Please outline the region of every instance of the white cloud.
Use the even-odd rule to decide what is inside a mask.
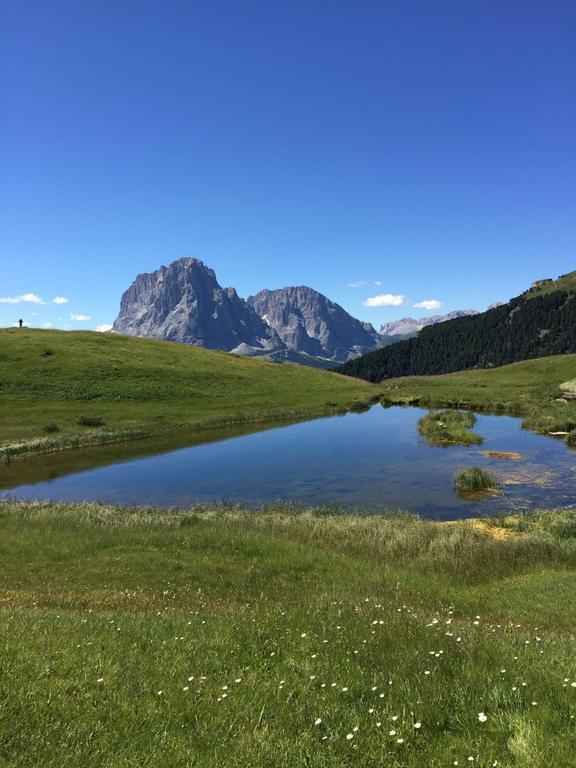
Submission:
[[[45,329],[51,329],[53,326],[52,322],[43,322],[42,324],[42,328]]]
[[[424,300],[420,302],[414,304],[413,307],[419,309],[433,310],[441,308],[443,304],[441,301],[434,299]]]
[[[386,307],[399,306],[404,303],[404,295],[381,294],[376,296],[367,298],[363,303],[364,306],[371,307]]]
[[[20,301],[28,303],[43,304],[45,303],[42,298],[33,293],[26,293],[19,297],[18,297]]]
[[[69,303],[69,299],[65,297],[61,296],[57,296],[53,299],[53,303],[56,304],[60,305],[64,304]]]
[[[380,286],[382,285],[382,281],[378,280],[373,282],[375,286]]]
[[[40,297],[33,293],[28,293],[15,297],[6,297],[0,298],[0,303],[10,304],[27,303],[43,304],[45,303]]]
[[[107,332],[111,330],[113,326],[110,324],[104,323],[106,324],[100,324],[94,329],[98,332]]]
[[[363,281],[359,281],[351,282],[347,283],[347,287],[350,288],[360,288],[366,286],[366,281],[361,280]]]
[[[80,321],[86,321],[91,319],[89,315],[72,313],[70,314],[70,318],[71,320]]]

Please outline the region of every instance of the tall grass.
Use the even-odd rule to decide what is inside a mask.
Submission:
[[[493,475],[477,467],[472,467],[457,471],[454,478],[454,484],[458,491],[465,493],[477,493],[487,491],[493,491],[499,487],[498,479]]]

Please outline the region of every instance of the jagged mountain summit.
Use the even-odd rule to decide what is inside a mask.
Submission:
[[[273,290],[263,290],[247,299],[248,303],[258,314],[261,318],[273,328],[288,350],[296,352],[333,363],[342,362],[382,347],[384,341],[371,324],[362,322],[354,318],[341,307],[310,287],[304,286],[297,286]]]
[[[234,288],[222,288],[217,281],[215,272],[198,259],[182,258],[151,273],[139,274],[122,296],[119,314],[112,329],[120,334],[148,337],[183,342],[203,347],[247,354],[258,354],[286,348],[275,331],[239,296]]]
[[[112,329],[121,334],[169,340],[246,355],[261,356],[273,362],[293,362],[320,367],[331,368],[417,333],[423,327],[456,317],[474,314],[473,309],[417,320],[409,318],[383,325],[379,334],[371,324],[359,321],[324,295],[307,286],[288,287],[275,290],[263,290],[244,301],[233,288],[224,288],[219,284],[214,271],[197,258],[182,258],[151,273],[139,274],[122,296],[119,314]]]
[[[425,327],[448,321],[457,318],[475,315],[479,313],[475,310],[469,308],[464,310],[458,310],[442,315],[438,315],[417,319],[407,317],[381,325],[380,330],[380,335],[391,336],[397,336],[408,337],[413,336]]]
[[[274,362],[294,362],[323,367],[329,367],[378,348],[386,342],[369,323],[363,323],[349,315],[344,309],[313,289],[303,286],[270,291],[265,289],[245,302],[233,288],[221,288],[214,271],[198,259],[182,258],[153,272],[138,275],[121,299],[120,312],[113,326],[114,331],[123,334],[170,340],[247,355],[263,356]]]

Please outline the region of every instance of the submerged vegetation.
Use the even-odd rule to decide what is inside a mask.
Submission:
[[[468,411],[445,410],[438,412],[433,412],[421,418],[418,423],[419,432],[429,445],[451,445],[456,444],[467,445],[480,444],[484,441],[481,436],[471,431],[476,422],[476,418],[472,412]]]
[[[489,491],[496,491],[499,487],[499,481],[495,476],[477,467],[472,467],[460,470],[455,474],[454,483],[456,488],[460,493],[467,494],[476,494]]]
[[[515,451],[493,450],[483,450],[479,453],[487,458],[498,459],[503,459],[513,461],[523,461],[525,458],[525,456]]]
[[[167,511],[4,502],[0,506],[0,549],[3,565],[0,586],[0,661],[3,701],[0,722],[0,762],[5,765],[69,768],[164,766],[258,766],[328,768],[359,766],[408,768],[467,765],[525,768],[573,765],[576,706],[576,603],[572,600],[576,565],[576,512],[566,511],[435,525],[406,514],[349,516],[325,510],[304,511],[284,506],[265,507],[258,515],[228,506]]]

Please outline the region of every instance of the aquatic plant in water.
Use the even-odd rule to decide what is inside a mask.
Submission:
[[[471,493],[473,494],[498,490],[500,486],[497,478],[493,475],[477,467],[471,467],[459,471],[455,474],[454,481],[455,486],[460,493]]]
[[[418,431],[429,445],[453,445],[460,444],[465,445],[480,444],[484,441],[481,436],[471,431],[477,421],[474,414],[468,411],[448,410],[431,412],[418,421]]]

